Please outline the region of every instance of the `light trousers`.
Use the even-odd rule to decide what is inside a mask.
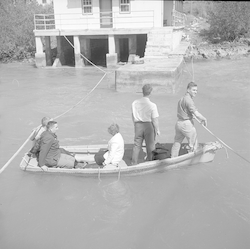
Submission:
[[[179,155],[179,151],[181,146],[182,141],[183,143],[184,138],[186,138],[191,151],[192,151],[196,150],[198,145],[197,134],[196,130],[194,126],[193,120],[182,120],[184,121],[178,120],[175,126],[175,134],[174,143],[171,150],[171,157],[176,157]]]

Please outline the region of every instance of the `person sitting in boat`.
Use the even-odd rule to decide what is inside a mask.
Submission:
[[[46,126],[48,122],[52,120],[51,118],[47,117],[43,117],[41,121],[41,125],[35,129],[34,133],[33,134],[30,139],[32,141],[33,141],[32,145],[34,146],[36,142],[41,136],[42,133],[47,129]]]
[[[58,129],[58,125],[56,121],[49,121],[47,124],[47,130],[42,133],[40,139],[39,143],[40,145],[40,149],[38,159],[38,166],[45,170],[47,169],[46,166],[49,167],[70,168],[68,169],[75,168],[84,168],[86,165],[86,163],[81,163],[76,161],[74,155],[64,149],[60,148],[59,147],[59,142],[57,139],[56,132]]]
[[[112,124],[108,129],[109,134],[113,135],[112,136],[108,143],[108,149],[105,153],[103,152],[97,153],[95,156],[95,160],[98,165],[101,165],[105,167],[103,168],[116,168],[119,166],[121,167],[126,166],[125,162],[122,160],[124,155],[124,141],[122,136],[119,131],[119,126],[116,124]]]

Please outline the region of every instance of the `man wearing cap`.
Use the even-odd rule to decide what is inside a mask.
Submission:
[[[133,152],[132,159],[132,166],[138,163],[139,152],[140,152],[142,146],[143,140],[145,140],[147,153],[147,159],[148,161],[152,160],[152,152],[155,148],[155,139],[156,135],[160,135],[159,124],[158,118],[159,116],[158,110],[156,104],[150,101],[149,97],[153,89],[150,84],[146,84],[142,87],[143,97],[137,100],[132,103],[132,118],[134,125],[135,132]]]
[[[175,134],[174,143],[171,150],[171,157],[176,157],[178,156],[182,141],[186,138],[188,142],[188,151],[191,152],[196,150],[198,146],[197,134],[196,130],[194,126],[193,118],[194,116],[205,126],[207,126],[207,120],[203,115],[199,113],[196,107],[195,108],[194,100],[193,100],[197,93],[197,86],[194,82],[190,82],[187,87],[187,91],[184,97],[181,98],[178,103],[177,108],[177,118],[178,118],[177,122],[175,126]]]

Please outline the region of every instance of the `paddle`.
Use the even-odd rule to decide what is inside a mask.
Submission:
[[[234,152],[234,153],[240,157],[244,160],[248,162],[249,164],[250,162],[250,161],[242,156],[238,153],[225,143],[219,138],[208,129],[199,119],[196,119],[198,118],[194,115],[193,115],[194,117],[203,127],[205,129],[220,142],[227,148]]]
[[[22,145],[16,152],[8,161],[0,170],[0,175],[7,167],[18,154],[22,149],[30,140],[30,139],[36,130],[35,128],[32,133],[30,135]]]

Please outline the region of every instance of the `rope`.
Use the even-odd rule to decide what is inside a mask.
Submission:
[[[71,108],[60,115],[54,118],[55,119],[56,119],[64,115],[70,111],[78,105],[86,98],[94,91],[104,78],[107,74],[106,72],[103,76],[91,91],[78,102],[72,107]]]
[[[192,78],[192,82],[194,82],[195,81],[194,76],[193,62],[193,55],[192,57],[192,73],[193,71]]]
[[[101,68],[97,66],[89,60],[83,55],[80,53],[81,56],[91,64],[101,71],[105,73],[104,74],[97,84],[92,89],[91,91],[78,102],[72,107],[60,115],[59,115],[53,119],[56,119],[64,115],[70,111],[77,106],[93,92],[102,81],[107,74],[107,72],[102,69]],[[33,131],[26,140],[16,152],[7,162],[0,170],[0,175],[7,167],[18,154],[23,148],[30,140],[30,139],[34,133],[36,129],[33,130]],[[65,38],[74,49],[74,45],[70,42],[66,36],[64,36]],[[17,80],[18,84],[20,83]],[[37,129],[39,127],[38,125]]]
[[[37,167],[37,166],[30,163],[28,163],[30,162],[26,160],[24,156],[22,159],[26,162],[27,166],[26,164],[25,171],[28,165],[29,167],[29,165],[33,167]],[[40,167],[43,172],[44,170]]]
[[[188,67],[186,62],[184,58],[184,63],[188,73],[189,73],[191,77],[193,77],[192,73],[188,70]]]
[[[98,168],[98,177],[99,181],[101,181],[100,174],[100,165]]]
[[[237,155],[249,163],[250,163],[250,161],[242,156],[233,149],[230,147],[224,142],[214,134],[205,126],[201,123],[202,122],[198,120],[197,117],[194,116],[194,117],[203,127],[205,129],[218,140],[226,147],[232,151]]]
[[[230,149],[232,151],[241,158],[249,163],[250,163],[250,161],[242,156],[229,146],[218,137],[214,134],[205,126],[204,126],[200,120],[199,121],[195,115],[194,117],[203,127],[205,129],[213,136],[222,143],[225,147],[224,147],[226,152],[227,158],[229,158],[228,153],[226,148]],[[192,57],[192,67],[193,83],[194,81],[194,74],[193,59],[193,54]]]
[[[36,129],[34,129],[32,133],[30,135],[26,140],[16,152],[7,162],[0,170],[0,175],[7,167],[18,154],[22,149],[30,140],[30,139],[34,133]],[[105,77],[107,73],[106,72],[103,76],[91,91],[78,102],[72,107],[60,115],[59,115],[53,119],[56,119],[64,115],[70,111],[77,106],[86,98],[94,91],[104,78]],[[38,125],[37,129],[39,127]]]
[[[92,65],[101,71],[105,73],[107,72],[105,71],[99,67],[97,66],[87,58],[83,55],[80,53],[81,56]],[[73,48],[74,48],[74,46],[64,34],[64,37]]]
[[[121,166],[119,164],[119,169],[118,178],[118,182],[120,180],[121,170]]]
[[[194,83],[195,78],[194,80],[194,66],[193,59],[194,61],[193,56],[193,47],[191,46],[192,62],[191,60],[192,64],[191,62],[192,68],[192,80]]]

